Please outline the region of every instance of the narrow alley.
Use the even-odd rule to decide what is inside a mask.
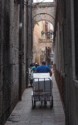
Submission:
[[[46,107],[41,106],[43,107],[40,107],[40,103],[39,105],[38,103],[35,109],[32,109],[31,94],[32,89],[30,88],[26,89],[23,94],[22,99],[22,101],[18,102],[18,103],[11,114],[7,121],[5,125],[65,125],[65,119],[63,107],[60,97],[58,89],[56,83],[54,76],[53,77],[53,107],[51,110],[48,104]]]
[[[0,125],[78,125],[78,0],[0,0]],[[34,78],[33,79],[33,73],[41,75],[36,73],[43,73],[39,72],[37,68],[43,68],[47,67],[48,74],[50,73],[49,78],[54,71],[53,78],[53,98],[52,95],[52,89],[51,79],[48,78],[49,82],[46,87],[44,86],[43,90],[41,88],[32,93],[40,92],[39,100],[44,98],[41,103],[42,105],[43,101],[45,106],[47,98],[50,102],[50,106],[48,102],[47,107],[41,106],[39,102],[34,110],[32,107],[32,102],[34,107],[36,102],[33,97],[31,101],[31,96],[32,88],[28,85],[34,86],[35,82],[39,83],[39,81],[33,82]],[[45,77],[43,81],[39,84],[45,83]],[[44,92],[45,87],[48,92]],[[38,84],[36,84],[36,85],[38,89]],[[54,107],[51,109],[52,105]],[[49,90],[48,88],[49,85]]]

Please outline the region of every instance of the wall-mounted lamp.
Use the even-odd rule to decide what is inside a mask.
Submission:
[[[19,28],[22,28],[23,24],[21,22],[19,25]]]

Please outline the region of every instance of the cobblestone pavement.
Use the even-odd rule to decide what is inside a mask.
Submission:
[[[57,88],[56,81],[55,83],[55,79],[53,76],[53,107],[51,110],[49,106],[46,107],[46,108],[42,106],[39,105],[41,104],[37,104],[36,108],[34,109],[32,109],[31,97],[31,93],[32,89],[30,88],[25,90],[22,97],[22,101],[18,102],[18,103],[10,116],[5,124],[6,125],[65,125],[65,118],[62,104],[60,99],[59,92]]]

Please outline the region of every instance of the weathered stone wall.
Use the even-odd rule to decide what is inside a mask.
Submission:
[[[0,124],[2,125],[3,121],[4,123],[6,119],[9,115],[14,106],[18,100],[19,94],[18,92],[19,88],[19,59],[18,61],[19,53],[19,38],[18,40],[19,32],[19,28],[18,30],[19,24],[19,10],[18,5],[14,4],[14,1],[2,0],[1,2],[0,0],[1,8],[0,23],[1,27],[0,42],[0,60],[0,109],[1,107],[0,114]]]
[[[40,60],[41,54],[43,58],[43,60],[46,60],[46,47],[48,47],[52,48],[52,40],[50,39],[46,39],[46,36],[45,38],[41,37],[41,32],[43,29],[43,22],[45,26],[45,20],[44,22],[40,21],[41,22],[37,22],[39,23],[35,25],[33,33],[33,62],[37,62],[37,63],[41,64],[42,60]]]
[[[25,0],[22,0],[20,6],[20,21],[18,22],[22,23],[22,27],[20,27],[19,32],[20,32],[19,37],[19,89],[20,99],[23,92],[26,87],[26,41],[27,43],[26,36],[27,38],[26,33],[26,5],[25,7],[24,2],[27,2],[25,1],[27,0],[23,1]]]
[[[21,97],[21,96],[23,92],[26,87],[26,42],[27,38],[26,33],[26,5],[25,7],[23,3],[22,5],[22,12],[21,10],[22,15],[21,20],[22,25],[23,26],[19,27],[20,21],[20,5],[15,2],[14,4],[14,0],[0,0],[0,125],[2,125],[6,120],[10,114],[16,104]],[[20,29],[21,27],[21,31]],[[21,81],[19,80],[21,79]],[[21,75],[21,78],[20,77]]]
[[[1,18],[3,14],[2,13],[2,0],[0,0],[0,120],[1,122],[2,110],[3,106],[2,105],[3,100],[2,96],[3,92],[2,88],[3,84],[3,61],[2,56],[3,58],[3,52],[2,54],[3,50],[3,43],[2,38],[3,40],[2,33],[3,35],[2,30],[2,19],[4,18]]]
[[[59,87],[62,92],[63,89],[64,93],[63,95],[64,105],[66,120],[66,125],[77,125],[78,123],[78,92],[78,88],[77,83],[78,85],[77,74],[77,55],[78,50],[77,45],[78,47],[77,39],[78,33],[77,28],[78,30],[78,15],[77,13],[78,3],[77,1],[69,0],[70,1],[66,0],[60,1],[58,0],[57,7],[56,17],[55,30],[56,31],[55,34],[55,51],[56,53],[54,54],[58,56],[55,57],[56,69],[56,74],[55,72],[57,82]],[[60,79],[61,79],[61,81],[63,76],[63,82],[61,87],[61,83]],[[75,12],[74,10],[75,8]],[[61,62],[60,60],[61,58]]]
[[[72,74],[71,81],[72,79],[71,86],[71,94],[70,92],[71,98],[71,110],[70,108],[71,112],[71,119],[70,120],[72,125],[75,125],[73,124],[77,125],[78,123],[78,85],[77,87],[78,83],[78,12],[77,14],[78,10],[78,1],[77,0],[73,1],[73,0],[71,2],[71,31],[72,29],[71,34],[72,49]],[[72,94],[73,92],[73,96]]]
[[[43,1],[43,3],[39,4],[41,3],[37,4],[39,5],[33,4],[32,16],[34,25],[37,21],[38,22],[42,20],[46,20],[50,22],[54,25],[55,13],[55,8],[54,10],[55,6],[55,2],[50,2],[52,3],[46,2],[44,3]]]
[[[32,0],[29,0],[28,3],[29,7],[28,5],[28,67],[31,62],[32,60],[32,44],[33,46],[32,39]]]
[[[30,64],[32,61],[32,0],[26,0],[26,35],[25,33],[26,39],[26,87],[28,87],[29,79],[28,69]]]
[[[26,6],[24,6],[24,83],[26,87],[26,47],[27,37],[26,28],[27,28],[26,24],[27,24],[26,20],[27,16],[26,11]],[[24,0],[25,2],[27,1],[25,0]]]
[[[59,89],[62,99],[64,105],[64,80],[63,76],[64,70],[64,47],[63,49],[64,45],[64,40],[63,42],[64,38],[63,34],[64,30],[63,32],[63,26],[64,12],[64,8],[63,4],[59,2],[59,4],[57,3],[56,18],[55,26],[56,30],[55,34],[56,34],[55,41],[54,45],[55,43],[54,51],[55,55],[54,53],[54,63],[56,66],[55,75],[56,79]],[[59,9],[60,7],[60,11]]]

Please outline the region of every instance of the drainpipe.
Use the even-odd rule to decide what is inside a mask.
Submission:
[[[20,0],[20,6],[19,19],[19,100],[21,100],[22,90],[22,0]]]
[[[33,30],[32,17],[32,2],[31,4],[31,60],[32,62],[32,57],[33,57],[32,53],[33,45]]]
[[[27,37],[26,46],[26,89],[28,86],[28,0],[26,2],[26,15],[27,13],[26,20],[27,23],[26,28]]]
[[[28,69],[29,65],[29,61],[28,48],[28,43],[29,45],[28,40],[28,34],[29,36],[28,30],[29,26],[28,28],[29,24],[28,19],[29,19],[28,17],[29,11],[28,6],[29,8],[28,4],[30,4],[31,9],[30,7],[31,11],[30,9],[31,13],[31,29],[32,27],[32,5],[31,7],[32,3],[31,5],[29,1],[28,3],[28,0],[26,2],[26,10],[27,16],[26,20],[27,24],[26,29],[27,36],[26,49],[26,87],[28,87],[29,78]],[[31,44],[30,42],[31,46],[31,50],[32,48],[32,28],[31,31]],[[30,50],[31,53],[30,54],[31,56],[32,51]]]

